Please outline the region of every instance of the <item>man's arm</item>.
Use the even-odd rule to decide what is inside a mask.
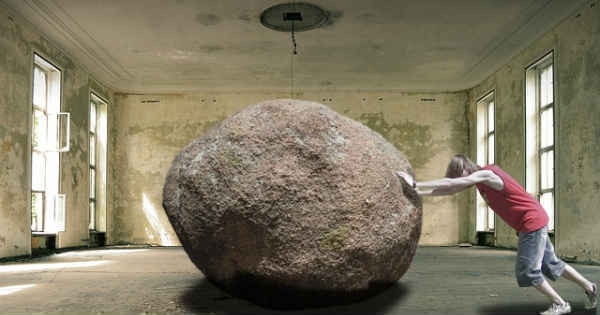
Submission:
[[[478,183],[484,183],[497,190],[502,190],[504,185],[499,176],[488,170],[480,170],[482,171],[477,171],[466,177],[452,178],[446,178],[424,182],[415,182],[410,175],[403,172],[397,172],[397,175],[408,183],[409,185],[414,187],[419,195],[450,195],[466,189]]]

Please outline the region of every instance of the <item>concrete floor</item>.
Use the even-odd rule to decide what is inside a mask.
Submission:
[[[486,248],[420,247],[410,269],[397,285],[377,296],[356,304],[311,310],[282,312],[264,309],[242,300],[230,297],[207,282],[189,260],[181,248],[113,248],[73,251],[25,261],[0,264],[0,314],[329,314],[507,314],[536,314],[547,307],[547,301],[533,289],[518,288],[514,279],[513,267],[516,252]],[[552,285],[573,305],[573,314],[596,314],[583,309],[583,291],[565,279]],[[600,280],[600,266],[573,265],[589,279]]]

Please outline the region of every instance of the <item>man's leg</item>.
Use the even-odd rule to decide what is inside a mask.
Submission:
[[[549,279],[556,281],[561,276],[577,284],[583,288],[585,292],[585,307],[588,309],[592,309],[596,307],[598,298],[598,291],[596,285],[589,281],[573,268],[557,257],[554,251],[554,248],[550,240],[548,240],[546,246],[542,263],[542,273]]]
[[[589,281],[573,268],[570,265],[566,264],[563,273],[563,277],[577,284],[582,287],[585,291],[585,309],[592,309],[597,308],[598,300],[598,289],[597,285]]]
[[[540,285],[534,286],[537,290],[547,297],[548,297],[552,304],[558,304],[562,305],[566,303],[559,295],[550,285],[547,281],[544,280]]]
[[[540,314],[547,315],[553,315],[566,314],[570,313],[571,308],[568,302],[564,301],[546,280],[542,274],[542,264],[548,241],[547,226],[542,229],[528,233],[519,233],[519,238],[517,254],[516,275],[520,287],[534,286],[536,289],[550,300],[551,304],[550,308]]]
[[[586,292],[591,293],[589,294],[594,293],[594,285],[593,283],[589,281],[573,268],[569,265],[567,264],[562,275],[565,278],[577,284],[583,288]]]

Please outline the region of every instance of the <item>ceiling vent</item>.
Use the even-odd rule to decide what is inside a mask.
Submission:
[[[263,11],[260,17],[261,23],[265,26],[276,31],[287,32],[298,32],[305,31],[321,27],[327,22],[329,17],[326,11],[315,5],[303,2],[278,4],[270,7]]]

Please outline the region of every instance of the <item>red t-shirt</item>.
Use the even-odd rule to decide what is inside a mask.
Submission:
[[[490,208],[503,219],[506,223],[517,231],[526,233],[535,231],[547,225],[549,221],[549,217],[541,204],[522,187],[515,179],[495,165],[489,165],[482,168],[482,170],[489,170],[493,172],[501,178],[504,184],[504,188],[500,191],[494,189],[483,183],[475,184]]]

